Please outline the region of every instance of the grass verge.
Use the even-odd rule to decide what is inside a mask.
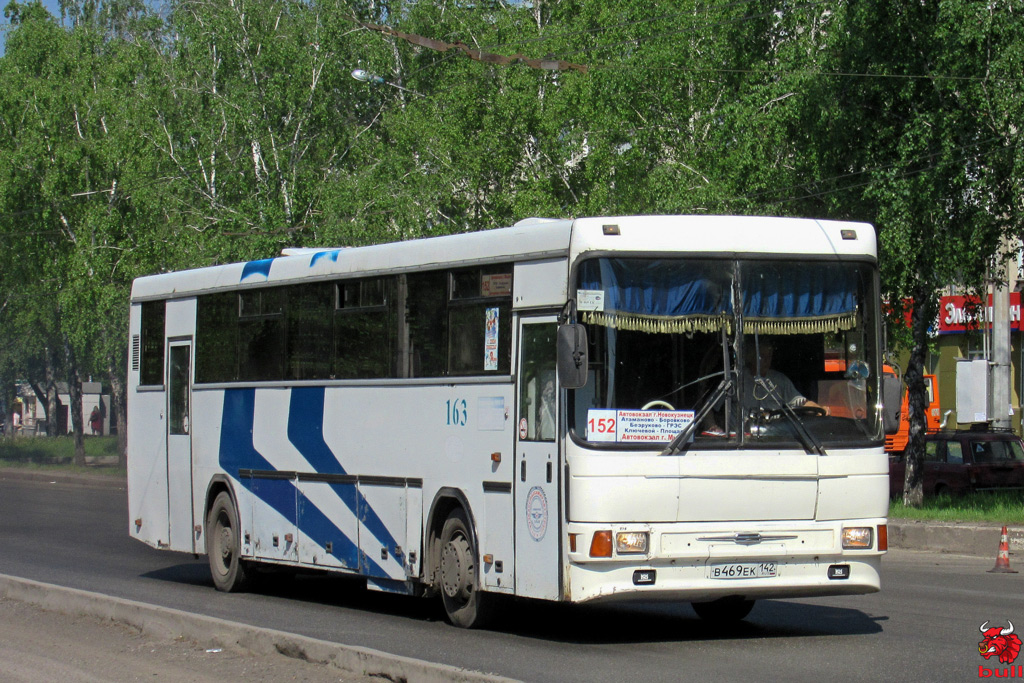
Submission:
[[[933,521],[949,523],[966,523],[1008,525],[1024,523],[1024,491],[1006,491],[1004,492],[983,492],[954,497],[943,495],[925,498],[921,508],[909,508],[903,505],[901,499],[895,498],[890,501],[889,518],[895,520],[910,520]]]
[[[87,436],[84,443],[87,462],[86,467],[77,467],[72,464],[74,453],[74,439],[70,436],[36,437],[0,438],[0,467],[11,467],[41,470],[58,470],[66,472],[86,472],[97,474],[124,475],[124,469],[117,466],[117,436]]]

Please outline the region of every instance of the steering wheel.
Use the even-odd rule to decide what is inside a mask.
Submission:
[[[793,413],[799,417],[825,417],[829,414],[825,408],[817,406],[809,406],[806,405],[792,408]],[[785,414],[782,409],[776,409],[768,412],[767,420],[774,421],[781,419]]]
[[[666,409],[674,412],[675,409],[672,405],[664,401],[660,400],[654,400],[645,404],[640,410],[649,410],[657,407]]]

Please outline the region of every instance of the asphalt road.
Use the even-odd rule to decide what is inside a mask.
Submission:
[[[622,607],[567,606],[528,602],[508,603],[493,630],[467,632],[447,626],[436,603],[366,591],[358,582],[327,577],[302,577],[268,586],[256,594],[221,594],[213,589],[204,560],[154,550],[129,539],[124,489],[4,480],[0,481],[0,572],[411,657],[530,681],[721,680],[773,679],[816,682],[828,677],[848,681],[902,680],[961,681],[979,676],[979,666],[999,670],[1003,666],[978,656],[981,623],[1018,623],[1024,635],[1024,574],[990,574],[994,559],[893,551],[884,560],[883,591],[872,596],[759,602],[746,622],[717,632],[696,618],[688,605],[657,604]]]

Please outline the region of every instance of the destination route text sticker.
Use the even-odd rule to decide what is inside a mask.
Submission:
[[[587,420],[587,437],[589,441],[604,442],[661,442],[670,440],[686,428],[693,420],[695,415],[694,411],[619,410],[608,409],[589,409]]]

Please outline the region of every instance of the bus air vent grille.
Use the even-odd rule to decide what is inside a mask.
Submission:
[[[140,335],[132,335],[132,358],[131,365],[132,371],[139,371],[140,367],[140,350],[141,344],[140,339]]]

